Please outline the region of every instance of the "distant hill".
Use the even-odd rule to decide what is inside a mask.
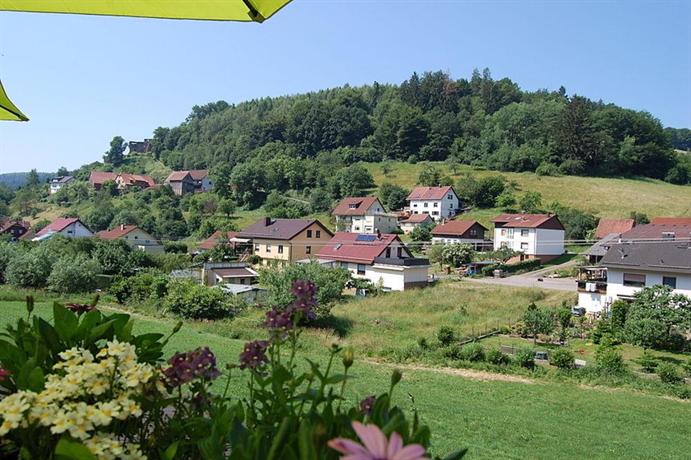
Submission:
[[[16,172],[14,173],[6,173],[0,174],[0,183],[12,189],[16,189],[22,186],[26,183],[29,172]],[[45,182],[55,175],[54,173],[39,172],[38,174],[41,182]]]

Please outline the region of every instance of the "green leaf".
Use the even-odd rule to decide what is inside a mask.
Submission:
[[[60,338],[57,332],[53,326],[42,318],[38,318],[37,324],[39,332],[49,349],[56,353],[61,349],[60,344],[59,346]]]
[[[53,307],[54,322],[54,326],[60,338],[65,341],[69,341],[74,336],[77,331],[78,323],[78,319],[77,315],[56,302]]]
[[[317,460],[317,455],[312,438],[313,428],[311,424],[305,420],[301,423],[298,434],[299,450],[299,458],[305,460]]]
[[[81,339],[86,339],[93,328],[98,324],[101,319],[101,314],[98,310],[93,310],[83,315],[82,315],[80,323],[77,331],[76,338]]]
[[[172,444],[164,451],[161,454],[161,458],[164,460],[174,460],[175,456],[176,456],[179,444],[179,441],[177,441]]]
[[[462,449],[454,452],[444,457],[442,460],[458,460],[464,457],[467,452],[467,449]]]
[[[39,392],[43,390],[45,382],[45,376],[43,370],[39,367],[34,367],[29,373],[27,379],[27,385],[28,389],[35,392]]]
[[[278,431],[274,437],[266,460],[272,460],[276,458],[279,453],[283,448],[283,441],[287,435],[288,432],[291,425],[291,417],[285,417],[282,421]]]
[[[55,456],[56,460],[97,460],[96,456],[91,453],[86,446],[78,442],[62,437],[58,443],[55,450]]]
[[[89,335],[89,342],[94,342],[102,338],[106,338],[108,331],[112,329],[114,320],[109,320],[97,326],[92,329]]]

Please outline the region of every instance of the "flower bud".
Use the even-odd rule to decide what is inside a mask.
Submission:
[[[353,364],[354,360],[354,351],[352,347],[348,347],[344,349],[342,356],[343,364],[346,369],[350,368]]]
[[[175,326],[172,333],[174,334],[180,331],[183,325],[183,322],[181,321],[179,321]]]
[[[400,370],[396,369],[394,369],[394,370],[391,377],[391,385],[392,387],[399,383],[402,378],[402,374]]]
[[[29,315],[30,314],[33,312],[34,308],[34,300],[33,296],[30,295],[26,297],[26,307],[28,311]]]

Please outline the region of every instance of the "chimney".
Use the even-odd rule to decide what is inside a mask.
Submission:
[[[120,229],[124,231],[125,227],[125,224],[121,224],[120,227]]]
[[[265,226],[267,226],[267,227],[271,225],[272,221],[271,217],[265,217]]]

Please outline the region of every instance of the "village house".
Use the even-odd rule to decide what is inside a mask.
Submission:
[[[190,175],[189,171],[174,171],[164,181],[165,185],[169,185],[173,191],[175,195],[181,196],[188,193],[194,193],[195,189],[195,182]]]
[[[312,257],[331,239],[334,234],[317,219],[272,219],[266,216],[238,233],[238,237],[252,240],[253,246],[253,254],[259,256],[264,264],[273,261],[281,264],[290,263]]]
[[[36,233],[32,241],[42,241],[48,239],[57,234],[60,234],[70,238],[89,237],[93,236],[93,232],[86,227],[78,218],[58,218]]]
[[[236,251],[242,250],[250,246],[251,240],[239,237],[239,232],[234,232],[230,231],[224,232],[219,230],[215,232],[208,238],[199,244],[196,249],[196,253],[202,253],[210,250],[221,244],[226,244]]]
[[[51,195],[56,193],[60,190],[65,186],[70,183],[74,180],[74,176],[60,176],[53,178],[50,182],[50,193]]]
[[[481,251],[492,247],[492,242],[484,237],[488,229],[475,220],[453,220],[437,225],[432,231],[432,243],[437,244],[471,244],[476,251]]]
[[[428,214],[436,221],[452,218],[460,211],[461,203],[459,198],[452,186],[444,186],[442,187],[415,187],[407,198],[411,214]]]
[[[615,219],[601,218],[599,221],[594,235],[595,239],[602,239],[612,234],[620,235],[634,228],[635,227],[635,223],[634,219]]]
[[[113,172],[91,171],[89,178],[89,182],[90,186],[96,190],[100,190],[106,182],[114,182],[118,174]]]
[[[204,169],[205,170],[190,170],[188,171],[194,183],[195,188],[195,192],[205,192],[211,190],[213,187],[213,182],[209,174],[208,170]]]
[[[19,220],[6,218],[0,218],[0,235],[9,235],[10,240],[15,241],[17,240],[28,232],[30,228],[30,224],[27,222]]]
[[[222,284],[253,285],[259,281],[259,274],[243,262],[205,262],[202,267],[202,283],[208,286],[214,286]]]
[[[408,234],[412,232],[415,228],[421,225],[428,225],[432,226],[434,224],[434,220],[432,218],[429,214],[412,214],[405,218],[399,221],[399,225],[404,234]]]
[[[154,179],[149,176],[125,173],[120,174],[112,172],[91,171],[90,175],[89,182],[92,187],[97,190],[101,189],[106,182],[115,182],[118,189],[123,190],[133,187],[146,188],[156,186]]]
[[[367,279],[376,286],[379,286],[388,291],[400,291],[416,287],[423,287],[427,285],[428,280],[429,260],[420,258],[415,258],[397,235],[389,234],[358,234],[346,232],[338,232],[317,254],[318,261],[323,264],[327,264],[348,269],[353,277]]]
[[[624,233],[621,236],[623,240],[687,240],[691,239],[691,221],[684,218],[655,218],[650,224],[639,225]]]
[[[386,213],[383,206],[378,198],[369,196],[371,197],[348,197],[341,200],[332,213],[336,221],[336,227],[338,231],[342,231],[356,233],[390,233],[398,228],[398,220],[395,214]]]
[[[112,229],[101,231],[96,234],[97,237],[104,240],[116,240],[121,239],[128,243],[133,249],[153,253],[160,253],[164,252],[164,247],[156,238],[140,228],[134,225],[120,225]]]
[[[494,224],[494,251],[506,247],[520,253],[519,260],[530,259],[540,259],[543,263],[564,254],[564,239],[565,231],[563,226],[556,215],[548,214],[502,214],[491,220]]]
[[[582,267],[577,282],[580,306],[592,313],[606,312],[615,300],[632,300],[635,293],[646,287],[657,285],[669,286],[674,292],[691,297],[691,241],[624,241],[612,244],[598,267]]]

